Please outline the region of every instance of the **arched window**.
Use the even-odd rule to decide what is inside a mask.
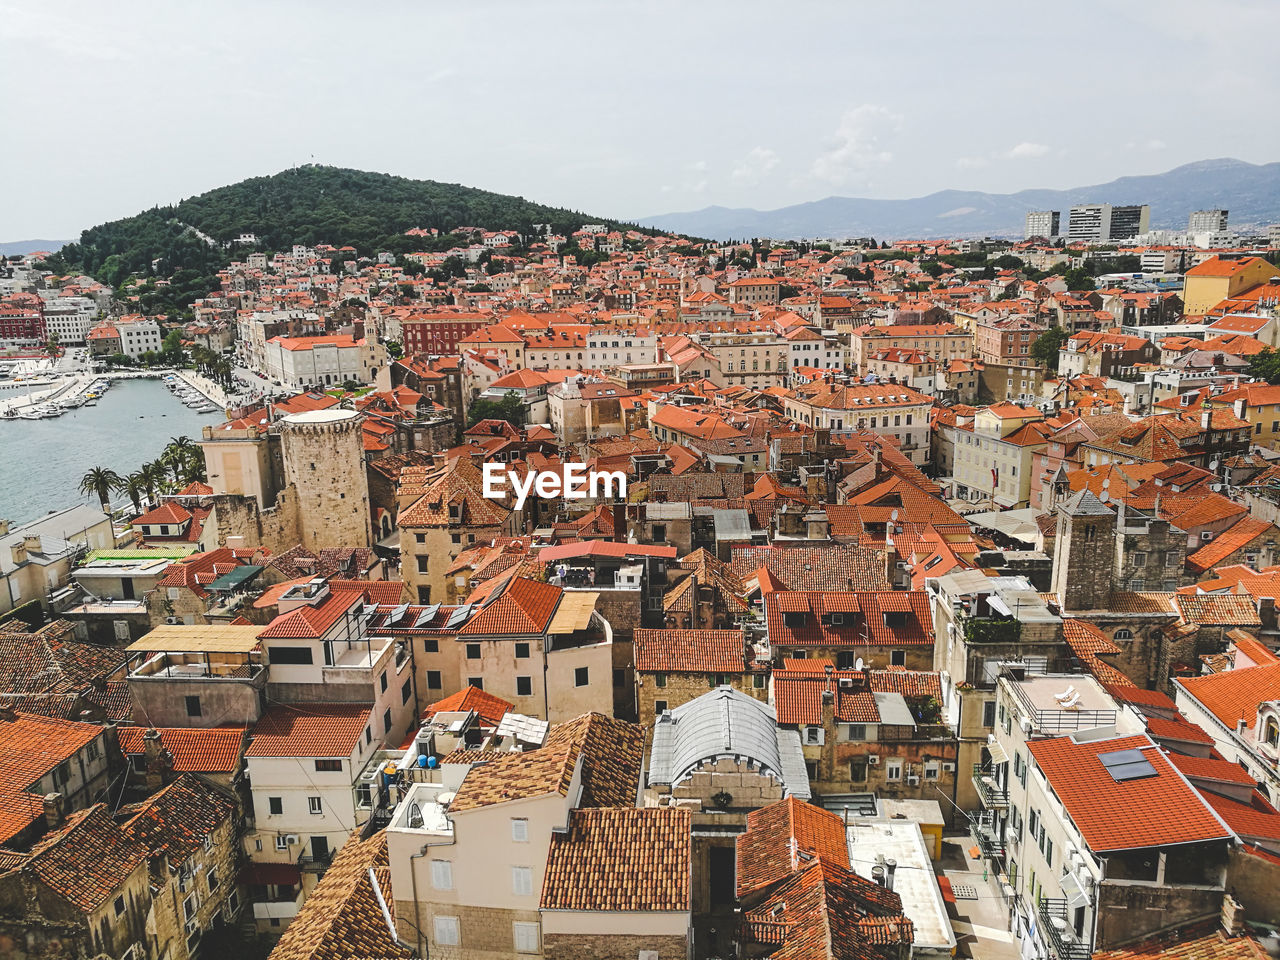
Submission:
[[[1280,746],[1280,724],[1275,717],[1269,717],[1266,722],[1264,739],[1267,744],[1273,747]]]
[[[1123,628],[1116,630],[1113,636],[1113,640],[1129,640],[1133,639],[1133,634],[1131,630]]]

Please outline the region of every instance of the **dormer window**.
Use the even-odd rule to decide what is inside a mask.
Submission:
[[[783,616],[783,621],[785,626],[795,628],[804,627],[806,615],[804,612],[785,612]]]
[[[884,612],[884,622],[886,627],[891,628],[900,628],[907,626],[907,616],[906,612],[889,611]]]

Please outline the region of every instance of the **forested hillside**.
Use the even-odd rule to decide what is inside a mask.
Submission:
[[[403,231],[415,227],[445,231],[464,225],[491,229],[512,229],[528,235],[534,224],[551,224],[556,232],[569,233],[587,222],[613,223],[608,220],[469,187],[324,166],[303,166],[271,176],[250,179],[187,199],[174,206],[158,207],[128,218],[90,228],[51,259],[51,266],[61,271],[87,273],[115,287],[131,277],[160,277],[172,280],[162,299],[181,307],[207,292],[219,267],[252,248],[225,245],[246,232],[257,236],[257,248],[272,251],[286,249],[296,243],[350,245],[362,256],[385,250],[397,253],[449,248],[457,238],[406,237]]]

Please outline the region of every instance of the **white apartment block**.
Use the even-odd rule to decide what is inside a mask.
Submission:
[[[265,344],[264,367],[267,376],[294,390],[301,390],[307,387],[331,387],[351,380],[361,384],[370,383],[383,363],[385,349],[379,344],[353,340],[348,334],[312,337],[276,337]]]
[[[120,321],[115,324],[121,339],[121,352],[130,358],[137,359],[147,352],[159,352],[162,346],[163,336],[159,326],[154,320],[141,319],[132,321]]]
[[[88,334],[95,324],[98,313],[98,307],[95,301],[87,297],[56,297],[45,301],[44,312],[47,337],[56,335],[60,344],[76,346],[85,345]]]
[[[586,339],[586,363],[588,370],[623,364],[652,364],[658,362],[658,341],[656,335],[639,333],[635,331],[615,328],[609,328],[589,333]]]

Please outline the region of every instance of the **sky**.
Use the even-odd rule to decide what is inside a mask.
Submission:
[[[932,2],[648,0],[331,3],[327,0],[184,3],[0,1],[0,240],[74,239],[83,228],[308,161],[459,183],[610,217],[631,218],[716,205],[768,209],[828,196],[913,197],[948,188],[1009,192],[1032,187],[1069,188],[1227,156],[1258,163],[1280,159],[1280,128],[1266,121],[1271,92],[1280,87],[1280,59],[1252,49],[1246,38],[1280,35],[1280,5],[1269,0],[1136,0],[1124,3]]]

